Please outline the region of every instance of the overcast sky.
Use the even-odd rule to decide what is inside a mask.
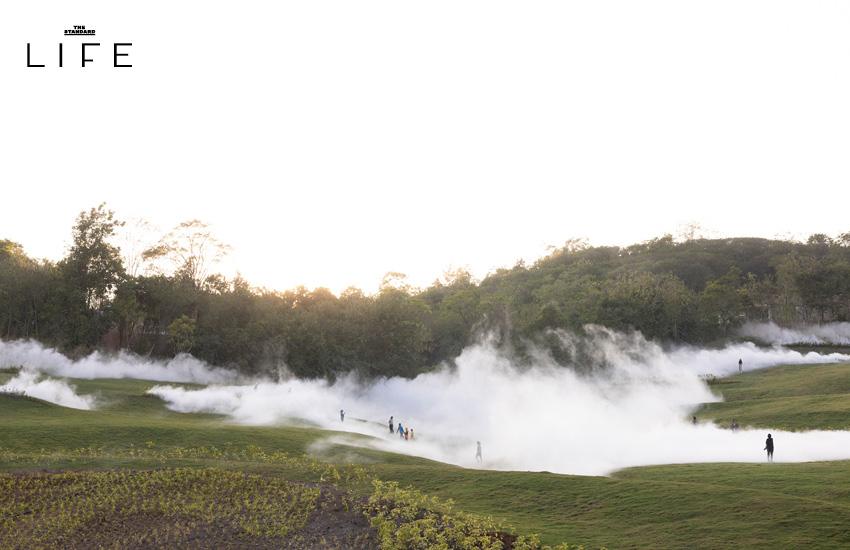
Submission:
[[[121,218],[143,217],[166,231],[184,220],[201,219],[234,248],[226,274],[238,268],[252,284],[280,289],[325,286],[337,292],[351,284],[373,292],[387,270],[407,273],[415,285],[428,285],[450,266],[469,266],[477,277],[522,258],[531,261],[573,237],[586,237],[592,245],[629,244],[676,232],[681,224],[695,221],[717,236],[805,236],[819,231],[833,236],[850,230],[850,2],[842,1],[448,1],[347,1],[142,2],[6,2],[0,9],[0,79],[0,237],[20,242],[30,256],[58,260],[63,256],[76,215],[105,201]],[[121,60],[132,68],[112,68],[113,42],[132,43]],[[96,31],[96,38],[62,36],[76,24]],[[81,42],[100,42],[87,50],[88,66],[81,68]],[[63,67],[58,67],[58,43],[63,43]],[[26,43],[33,63],[44,68],[27,68]]]

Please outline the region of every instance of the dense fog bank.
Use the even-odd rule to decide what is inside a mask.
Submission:
[[[773,323],[746,323],[738,330],[738,334],[744,338],[751,339],[764,344],[786,345],[799,344],[824,345],[838,345],[843,346],[850,345],[850,323],[844,322],[818,325],[803,325],[790,328],[780,327]]]
[[[765,430],[741,430],[736,433],[707,424],[694,425],[688,420],[698,404],[720,400],[700,377],[709,374],[721,376],[737,372],[739,358],[747,369],[790,363],[850,362],[850,356],[806,354],[780,348],[761,349],[752,344],[734,344],[715,351],[683,346],[669,352],[635,334],[623,334],[598,327],[589,327],[581,344],[596,350],[590,359],[598,363],[591,377],[560,366],[541,354],[531,367],[520,367],[491,342],[485,341],[464,350],[455,366],[409,379],[388,378],[364,386],[349,378],[333,383],[297,380],[241,386],[216,386],[194,391],[168,386],[156,386],[150,392],[164,399],[170,408],[184,412],[216,412],[248,424],[271,424],[295,417],[331,429],[375,435],[374,448],[409,453],[462,466],[597,475],[630,466],[671,463],[764,461]],[[810,432],[803,434],[774,432],[777,461],[831,460],[850,457],[850,432]],[[415,440],[403,441],[385,425],[391,414],[396,424],[415,430]],[[479,465],[475,458],[477,440],[482,442],[483,460]],[[346,410],[346,421],[340,421],[339,409]],[[563,333],[565,341],[580,337]]]
[[[114,354],[96,352],[77,360],[71,360],[53,348],[48,348],[34,340],[22,340],[7,342],[0,341],[0,368],[15,367],[20,366],[55,376],[87,379],[110,378],[131,378],[160,381],[208,384],[235,381],[238,376],[234,371],[212,367],[188,354],[180,354],[167,361],[146,359],[133,353],[121,352]]]
[[[597,475],[630,466],[670,463],[763,461],[766,430],[743,429],[736,433],[707,424],[693,425],[689,420],[698,404],[720,400],[703,379],[708,375],[720,377],[737,372],[739,359],[746,371],[781,364],[807,364],[850,361],[850,355],[802,353],[777,346],[766,348],[739,342],[716,350],[687,346],[665,349],[635,333],[624,333],[589,325],[581,336],[565,332],[555,333],[565,348],[581,349],[582,364],[572,368],[559,365],[543,352],[533,353],[531,365],[515,361],[507,351],[486,338],[463,351],[454,364],[413,378],[383,378],[366,383],[347,375],[334,381],[291,379],[237,381],[234,372],[211,367],[185,354],[166,362],[151,361],[129,354],[106,355],[96,353],[75,362],[34,342],[0,342],[0,367],[25,366],[8,385],[23,393],[70,407],[93,408],[96,396],[79,396],[65,381],[40,375],[81,378],[137,378],[169,382],[207,383],[207,387],[195,390],[160,384],[149,390],[175,411],[219,413],[243,424],[270,425],[297,420],[325,428],[376,436],[368,445],[385,450],[408,453],[462,466]],[[774,433],[777,461],[850,459],[850,432]],[[389,433],[387,422],[392,414],[395,423],[413,430],[415,439],[405,441]],[[476,441],[482,442],[483,461],[476,461]],[[346,410],[345,422],[340,420],[339,410]]]

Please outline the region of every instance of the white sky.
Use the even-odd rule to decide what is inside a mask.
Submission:
[[[676,232],[680,223],[694,221],[722,236],[836,235],[850,230],[846,214],[850,184],[850,1],[444,1],[146,2],[5,2],[0,10],[4,28],[0,44],[0,237],[21,242],[30,256],[61,259],[77,214],[104,201],[122,218],[143,217],[165,230],[194,217],[212,224],[218,237],[234,246],[231,262],[252,284],[281,289],[326,286],[337,292],[351,284],[373,292],[387,270],[407,273],[414,284],[427,286],[448,267],[468,265],[479,278],[494,268],[534,259],[572,237],[586,237],[593,245],[629,244]],[[112,42],[131,42],[129,68],[111,68]],[[97,30],[96,40],[61,35],[74,24]],[[102,43],[86,52],[93,62],[81,69],[79,44],[86,40]],[[31,43],[33,61],[47,67],[26,68],[26,42]],[[58,42],[64,43],[64,67],[58,68]]]

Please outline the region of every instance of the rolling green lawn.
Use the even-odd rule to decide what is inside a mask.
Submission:
[[[518,533],[538,533],[547,545],[562,542],[614,549],[645,548],[681,549],[750,548],[850,548],[850,461],[791,464],[696,464],[630,468],[608,477],[571,476],[542,473],[468,470],[422,459],[333,444],[322,451],[321,458],[332,461],[356,460],[383,480],[394,481],[455,502],[455,510],[497,517],[514,526]],[[237,448],[251,444],[269,452],[306,453],[313,442],[332,433],[308,426],[252,427],[237,425],[215,415],[173,413],[158,398],[143,395],[153,382],[134,380],[74,380],[78,393],[97,393],[105,405],[95,411],[79,411],[18,397],[0,396],[0,451],[32,456],[31,460],[0,460],[0,470],[126,467],[156,467],[152,462],[126,456],[76,461],[60,459],[44,464],[44,453],[94,447],[167,449],[206,446]],[[786,366],[750,372],[720,380],[712,389],[724,395],[724,402],[703,406],[697,415],[725,427],[736,417],[742,426],[793,429],[850,428],[850,364],[834,365]],[[215,466],[248,470],[274,470],[276,466],[255,461],[218,461],[171,457],[164,462],[172,466]],[[12,376],[0,374],[0,385]]]
[[[406,481],[426,492],[455,500],[457,508],[474,513],[504,517],[520,532],[537,532],[547,544],[562,541],[596,547],[623,548],[798,548],[810,544],[815,548],[850,548],[850,462],[793,464],[707,464],[646,467],[624,470],[609,478],[569,476],[541,473],[440,470],[412,467],[393,475],[392,469],[384,469],[383,477]]]
[[[723,426],[730,426],[732,419],[737,419],[741,427],[751,426],[765,428],[794,430],[833,429],[850,430],[850,364],[811,365],[783,366],[748,372],[721,380],[711,388],[722,394],[725,401],[706,405],[699,413],[699,417],[708,418]]]

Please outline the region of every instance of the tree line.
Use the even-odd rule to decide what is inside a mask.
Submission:
[[[816,233],[804,241],[750,238],[711,239],[663,237],[625,247],[588,246],[583,240],[572,240],[529,266],[523,262],[496,270],[478,282],[466,269],[452,269],[426,289],[411,288],[402,274],[388,273],[374,295],[352,287],[337,295],[324,288],[279,291],[253,287],[239,276],[229,280],[213,270],[230,249],[212,235],[206,223],[188,220],[154,242],[126,239],[122,245],[116,244],[124,226],[104,204],[78,215],[66,257],[56,263],[28,257],[20,243],[0,239],[0,337],[6,340],[34,339],[76,357],[98,349],[122,349],[159,358],[187,352],[214,365],[250,374],[276,374],[283,364],[297,377],[332,377],[352,371],[364,376],[414,376],[454,357],[484,332],[522,357],[533,349],[547,349],[559,362],[574,362],[576,351],[560,343],[559,330],[581,332],[588,323],[625,331],[638,330],[648,338],[663,342],[710,343],[727,337],[745,320],[772,321],[782,326],[850,320],[850,232],[833,238]]]

